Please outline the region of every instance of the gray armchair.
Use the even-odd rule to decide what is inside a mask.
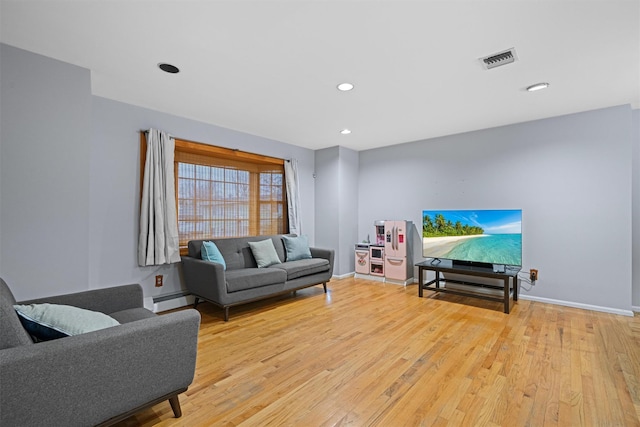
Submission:
[[[129,285],[21,302],[17,304],[47,303],[70,305],[107,314],[122,324],[117,326],[49,341],[34,343],[22,325],[13,307],[16,302],[6,283],[0,278],[0,426],[32,426],[55,425],[75,426],[110,425],[152,405],[169,400],[175,416],[181,417],[178,395],[187,390],[194,376],[200,315],[196,310],[190,309],[159,316],[143,308],[143,295],[140,285]]]

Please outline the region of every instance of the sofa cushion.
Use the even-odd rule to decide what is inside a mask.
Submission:
[[[245,238],[226,238],[224,239],[216,239],[214,242],[220,251],[226,263],[226,271],[230,270],[249,267],[257,267],[257,265]]]
[[[329,261],[321,258],[314,258],[308,259],[294,261],[290,261],[272,266],[271,269],[280,269],[286,272],[287,276],[287,280],[291,280],[313,274],[325,272],[329,270]]]
[[[113,318],[121,324],[128,323],[144,319],[156,317],[158,315],[147,309],[141,307],[139,308],[133,308],[115,312],[108,315]]]
[[[259,268],[268,267],[275,264],[279,264],[281,262],[276,251],[272,239],[267,239],[259,241],[251,242],[247,242],[250,248]]]
[[[0,350],[25,345],[32,345],[33,341],[23,326],[13,306],[16,302],[14,297],[11,291],[3,279],[0,279]]]
[[[36,339],[40,341],[45,341],[84,333],[119,325],[120,323],[111,317],[103,313],[66,305],[62,305],[43,303],[44,304],[13,305],[25,329]]]
[[[308,237],[305,235],[295,237],[283,235],[283,241],[286,251],[286,261],[292,261],[304,259],[308,259],[312,258],[312,257],[308,243]]]
[[[287,278],[287,275],[285,271],[281,269],[269,268],[245,268],[247,269],[229,270],[225,272],[227,289],[228,293],[244,290],[256,288],[285,282]]]
[[[223,265],[223,267],[226,271],[226,264],[223,256],[218,248],[214,242],[210,241],[203,241],[201,249],[201,253],[202,259],[211,262],[215,262]]]

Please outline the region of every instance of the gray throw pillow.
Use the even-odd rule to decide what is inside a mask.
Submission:
[[[286,260],[289,261],[308,259],[312,258],[310,250],[308,243],[308,238],[305,234],[301,236],[294,237],[288,236],[283,236],[283,242],[286,249]]]
[[[263,268],[272,265],[281,263],[272,241],[271,239],[261,241],[253,242],[248,242],[249,245],[259,268]]]
[[[45,341],[84,333],[119,325],[120,323],[111,317],[103,313],[88,310],[66,305],[60,305],[45,303],[41,304],[14,305],[14,308],[19,316],[20,320],[27,332],[39,341]]]

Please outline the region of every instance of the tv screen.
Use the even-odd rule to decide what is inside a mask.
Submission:
[[[497,264],[522,266],[522,210],[424,210],[422,215],[423,221],[423,257],[428,258],[447,259],[472,263]]]

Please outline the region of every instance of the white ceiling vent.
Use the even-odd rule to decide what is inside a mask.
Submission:
[[[480,59],[486,69],[490,69],[509,64],[514,62],[518,59],[514,48],[510,49],[496,53],[486,57]]]

